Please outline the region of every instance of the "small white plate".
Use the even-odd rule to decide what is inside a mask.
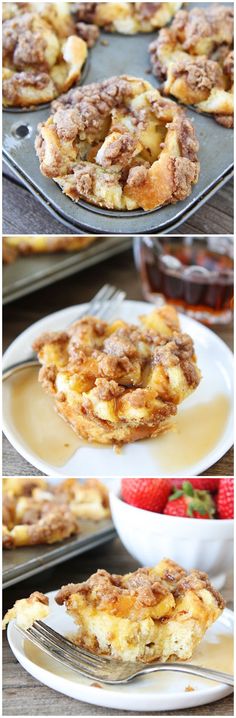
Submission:
[[[147,675],[126,685],[116,686],[112,685],[99,687],[95,687],[91,681],[63,666],[39,649],[23,639],[15,626],[14,622],[10,622],[8,629],[8,640],[14,655],[27,672],[42,683],[59,692],[81,701],[101,706],[118,709],[143,711],[141,712],[185,709],[215,701],[228,695],[232,692],[232,688],[203,678],[174,672]],[[195,662],[203,666],[205,661],[201,657],[214,651],[215,665],[218,669],[222,654],[222,645],[233,636],[233,612],[226,608],[218,620],[207,632],[199,648],[195,651]],[[53,601],[56,591],[48,593],[53,612],[45,622],[63,635],[69,635],[75,633],[75,627],[72,619],[66,613],[65,608],[58,605]],[[226,670],[225,665],[221,669]],[[191,689],[186,691],[189,685]]]
[[[188,477],[202,473],[222,457],[233,444],[233,357],[232,353],[220,338],[205,326],[182,314],[181,319],[181,329],[193,338],[199,367],[202,373],[202,379],[198,388],[178,409],[179,416],[186,409],[197,408],[200,404],[206,406],[220,395],[226,398],[229,404],[229,410],[226,422],[218,439],[210,450],[204,451],[200,458],[186,461],[184,467],[165,469],[158,456],[158,451],[164,438],[139,441],[122,447],[121,453],[116,453],[112,447],[99,447],[88,444],[83,444],[63,466],[58,467],[44,461],[31,450],[15,427],[11,414],[9,401],[3,402],[3,425],[4,433],[15,448],[26,460],[42,472],[52,476],[73,476],[82,477],[99,476],[103,478],[111,476],[153,477],[162,476]],[[34,324],[21,334],[11,345],[6,352],[3,359],[3,368],[26,358],[31,350],[33,340],[45,331],[64,329],[79,316],[86,304],[68,308],[47,316]],[[119,313],[119,317],[134,324],[140,315],[147,313],[154,307],[150,304],[145,302],[124,301]],[[206,414],[204,435],[209,435],[211,421]]]

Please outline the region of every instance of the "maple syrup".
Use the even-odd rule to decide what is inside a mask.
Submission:
[[[135,248],[136,262],[140,271],[144,296],[149,301],[159,304],[166,302],[174,304],[177,310],[183,311],[206,324],[227,323],[232,320],[233,310],[233,242],[230,237],[216,237],[196,238],[192,237],[178,238],[162,238],[140,237],[135,240]]]
[[[67,423],[56,413],[53,401],[49,395],[45,394],[38,380],[38,368],[31,367],[20,371],[15,374],[6,381],[10,397],[10,406],[11,416],[15,429],[21,437],[28,448],[37,456],[42,460],[55,466],[63,466],[83,443],[76,435]]]
[[[228,397],[220,394],[206,403],[200,403],[195,406],[180,410],[173,422],[171,430],[151,441],[150,447],[153,455],[157,460],[161,470],[170,475],[178,471],[180,472],[190,465],[194,465],[200,461],[217,446],[225,428],[229,414],[230,404]]]
[[[81,446],[85,446],[86,442],[79,438],[68,424],[56,413],[54,403],[51,396],[45,394],[38,380],[38,369],[32,367],[23,370],[10,377],[4,384],[5,393],[4,400],[10,401],[10,412],[14,428],[30,451],[44,461],[55,466],[63,466]],[[186,409],[181,409],[173,420],[169,431],[155,439],[148,440],[147,448],[156,459],[162,470],[171,474],[199,461],[217,445],[226,425],[230,409],[230,401],[226,395],[220,394],[211,400]]]

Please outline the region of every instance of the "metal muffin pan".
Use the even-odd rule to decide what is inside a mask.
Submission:
[[[116,532],[113,523],[109,518],[97,523],[80,519],[81,534],[76,537],[72,537],[59,544],[49,545],[24,547],[13,550],[3,550],[2,581],[2,585],[3,589],[28,578],[33,575],[48,569],[64,561],[72,558],[115,538]]]
[[[46,119],[50,113],[50,108],[41,108],[33,112],[4,112],[3,133],[3,156],[10,168],[15,172],[25,185],[51,213],[60,221],[77,232],[97,234],[127,234],[163,233],[172,231],[189,217],[233,176],[233,132],[217,124],[212,117],[202,115],[193,110],[185,108],[186,113],[193,123],[200,143],[199,157],[201,165],[200,177],[191,194],[186,200],[151,211],[145,212],[141,210],[129,211],[114,211],[98,208],[84,201],[75,203],[63,194],[59,187],[52,180],[45,177],[40,173],[38,160],[35,153],[34,144],[38,124]],[[155,34],[140,34],[132,36],[102,33],[97,43],[91,51],[86,76],[86,84],[103,80],[113,75],[129,74],[147,79],[155,86],[159,86],[157,79],[147,73],[149,65],[148,47]],[[25,137],[21,137],[22,131],[18,127],[24,127],[27,133]]]
[[[90,58],[88,55],[87,58],[86,58],[80,74],[80,78],[77,84],[79,85],[84,83],[85,85],[85,82],[88,72],[90,65]],[[42,103],[39,105],[35,105],[30,108],[30,112],[38,112],[39,108],[42,109],[46,109],[50,108],[51,104],[50,100],[49,102]],[[23,113],[24,109],[21,107],[13,108],[15,107],[3,107],[4,112],[17,114],[18,115]]]
[[[33,255],[18,257],[15,262],[8,265],[4,265],[3,272],[3,305],[61,279],[99,263],[128,249],[132,244],[132,239],[128,237],[120,237],[100,238],[98,237],[94,243],[78,252],[62,253],[58,254],[54,253],[42,255]]]

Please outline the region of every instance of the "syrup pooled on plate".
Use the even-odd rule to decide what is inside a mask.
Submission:
[[[203,666],[211,669],[233,674],[234,672],[234,666],[233,635],[221,633],[219,633],[214,636],[214,640],[211,641],[210,637],[206,640],[205,638],[197,647],[191,661],[194,665]]]
[[[153,455],[163,471],[170,475],[174,472],[184,470],[190,463],[195,464],[202,460],[205,456],[215,448],[222,435],[226,425],[229,414],[230,406],[229,398],[225,394],[219,395],[205,403],[200,403],[187,409],[181,409],[175,419],[171,430],[149,443]]]
[[[6,381],[10,391],[10,403],[12,420],[14,427],[23,440],[26,446],[37,456],[42,460],[56,466],[63,466],[83,443],[56,412],[51,397],[46,395],[38,381],[38,368],[27,368],[18,372]]]
[[[28,448],[42,460],[56,466],[63,466],[80,447],[87,444],[78,437],[56,412],[51,397],[44,393],[41,386],[38,382],[38,368],[27,368],[17,373],[5,382],[6,396],[10,401],[10,414],[15,429]],[[220,394],[210,401],[182,410],[173,421],[169,431],[155,439],[148,440],[148,448],[163,470],[170,474],[200,460],[216,446],[224,430],[228,418],[230,406],[228,396]]]

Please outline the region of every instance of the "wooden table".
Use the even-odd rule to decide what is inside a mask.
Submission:
[[[127,249],[121,254],[81,273],[77,274],[16,301],[4,306],[4,350],[24,330],[34,322],[42,318],[46,315],[71,305],[88,301],[100,287],[103,283],[108,282],[126,290],[128,299],[141,300],[142,296],[140,281],[134,266],[132,251]],[[38,471],[22,458],[4,436],[3,445],[3,475],[37,475]],[[229,450],[226,455],[204,474],[220,476],[233,475],[233,450]],[[215,331],[232,349],[233,337],[232,327],[221,327]]]
[[[3,640],[3,715],[47,715],[77,715],[91,716],[110,715],[124,715],[121,711],[99,707],[80,702],[56,692],[41,684],[26,672],[17,662],[8,645],[5,634]],[[35,590],[45,592],[56,589],[72,580],[80,582],[101,567],[111,572],[118,573],[124,573],[135,570],[138,566],[137,562],[131,558],[118,539],[112,542],[76,558],[9,588],[4,591],[3,600],[4,611],[11,607],[16,599],[25,597]],[[219,716],[233,715],[233,696],[231,695],[221,700],[213,703],[187,710],[164,712],[160,715]],[[232,607],[232,586],[230,580],[223,591],[228,607]],[[128,710],[125,715],[138,715]],[[155,712],[147,715],[157,715]]]
[[[67,229],[63,224],[52,217],[47,211],[4,165],[3,192],[3,234],[73,234],[76,233]],[[233,234],[233,180],[231,180],[218,192],[186,222],[179,226],[177,231],[182,234]]]

